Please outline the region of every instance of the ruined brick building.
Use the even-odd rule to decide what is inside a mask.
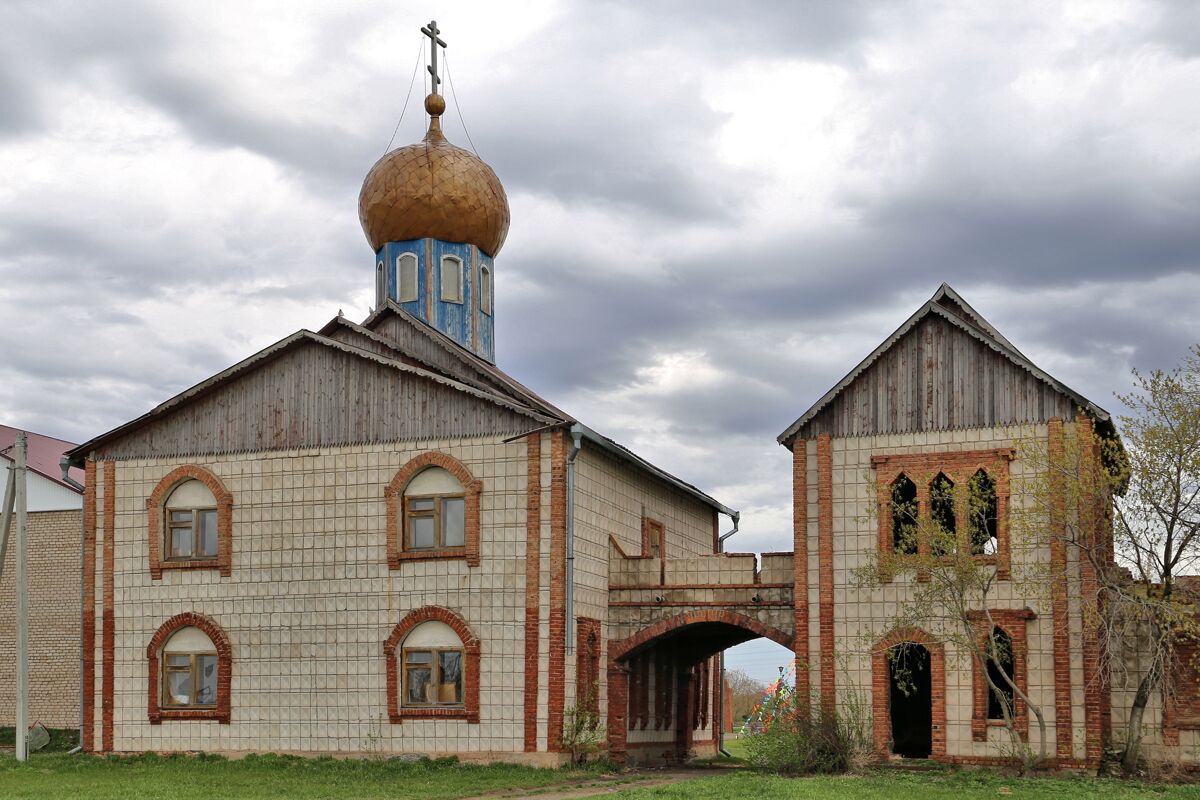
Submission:
[[[933,631],[888,629],[890,610],[917,578],[899,562],[891,584],[873,589],[856,586],[850,575],[866,551],[892,549],[891,488],[911,493],[913,515],[929,514],[934,483],[962,503],[969,486],[984,486],[995,506],[978,555],[1004,574],[1012,568],[1007,526],[1010,481],[1028,467],[1014,454],[1017,438],[1035,436],[1053,449],[1074,426],[1112,428],[1107,413],[1040,370],[947,285],[779,437],[794,456],[794,538],[791,552],[721,554],[722,516],[736,522],[738,513],[585,426],[512,379],[495,365],[493,284],[510,217],[504,189],[488,165],[444,139],[439,122],[446,103],[435,93],[426,99],[430,128],[423,142],[389,152],[369,171],[360,196],[360,217],[374,257],[377,309],[359,324],[338,316],[314,333],[303,329],[72,451],[84,470],[83,746],[92,751],[170,750],[423,753],[550,763],[564,758],[563,721],[574,707],[598,710],[612,757],[642,762],[713,752],[720,726],[720,653],[737,643],[763,636],[796,651],[799,688],[827,706],[866,696],[879,752],[978,763],[1004,755],[985,690],[971,663],[946,652]],[[1012,645],[1015,679],[1047,709],[1061,764],[1095,762],[1116,701],[1090,674],[1098,644],[1081,619],[1078,591],[1088,576],[1076,553],[1056,550],[1031,556],[1049,561],[1054,589],[1044,604],[1003,586],[994,611]],[[886,651],[909,640],[928,654],[921,693],[903,710],[894,702]]]

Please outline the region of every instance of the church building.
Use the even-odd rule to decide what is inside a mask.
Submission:
[[[721,653],[732,645],[763,636],[795,651],[798,692],[823,708],[863,709],[877,755],[987,764],[1011,758],[982,672],[931,628],[895,627],[896,612],[924,578],[904,560],[929,544],[902,542],[899,531],[938,515],[998,580],[987,635],[1004,637],[1015,683],[1047,712],[1055,764],[1094,767],[1128,696],[1097,677],[1099,641],[1083,610],[1091,569],[1070,547],[1018,550],[1010,545],[1015,485],[1034,472],[1017,445],[1033,438],[1052,452],[1077,432],[1116,435],[1107,412],[1042,371],[946,284],[778,438],[792,455],[793,549],[757,555],[721,552],[725,533],[737,529],[739,513],[593,430],[522,385],[497,366],[495,289],[510,217],[505,191],[489,165],[444,137],[435,60],[425,140],[387,153],[365,176],[358,211],[371,251],[377,306],[361,323],[339,317],[283,339],[68,453],[84,471],[83,747],[94,752],[171,751],[416,754],[556,764],[569,757],[571,718],[594,712],[609,757],[640,764],[715,753],[721,730]],[[1158,741],[1194,752],[1200,718],[1157,705]],[[900,644],[922,655],[913,693],[898,693],[892,653]],[[1050,592],[1030,594],[1012,577],[1027,562],[1049,564]],[[872,556],[893,565],[886,584],[862,586],[855,571]],[[986,509],[978,525],[964,515],[970,502]]]

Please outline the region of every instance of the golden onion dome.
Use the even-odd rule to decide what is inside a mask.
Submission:
[[[510,221],[510,213],[504,189],[494,171],[473,153],[450,144],[442,133],[440,118],[445,109],[445,101],[440,95],[432,94],[426,98],[425,106],[432,119],[423,142],[389,151],[373,166],[364,180],[359,199],[360,221],[371,247],[377,251],[386,242],[428,238],[473,244],[494,258],[505,241]]]

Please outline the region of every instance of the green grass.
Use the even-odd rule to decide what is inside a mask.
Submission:
[[[1161,798],[1165,800],[1200,798],[1200,786],[1160,786],[1087,778],[1017,778],[988,771],[964,769],[937,773],[920,773],[885,770],[862,776],[820,777],[790,779],[763,775],[744,770],[718,773],[712,777],[677,784],[630,789],[606,796],[606,800],[726,800],[730,798],[753,798],[757,800],[849,800],[964,800],[1013,798],[1023,800],[1132,800],[1136,798]]]
[[[503,789],[544,786],[594,778],[597,772],[545,769],[502,764],[484,766],[460,764],[448,760],[411,762],[382,759],[311,759],[283,756],[251,756],[235,761],[212,757],[142,755],[128,758],[36,753],[22,766],[10,754],[0,755],[0,798],[64,798],[85,797],[100,800],[169,798],[173,800],[233,800],[237,798],[285,798],[291,800],[370,798],[448,800]]]

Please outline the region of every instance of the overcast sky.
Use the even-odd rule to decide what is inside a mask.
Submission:
[[[434,15],[443,29],[455,92],[445,119],[450,140],[468,145],[454,99],[475,145],[506,186],[512,209],[511,233],[495,264],[498,364],[550,400],[744,513],[738,549],[790,549],[789,458],[774,438],[947,280],[1042,368],[1112,411],[1133,367],[1170,366],[1200,334],[1200,7],[1193,3],[529,2],[71,2],[6,0],[0,7],[0,308],[0,422],[83,442],[301,327],[317,329],[340,309],[357,320],[373,301],[373,256],[357,222],[356,193],[400,118],[420,46],[419,27]],[[425,128],[419,76],[395,142],[417,141]]]

